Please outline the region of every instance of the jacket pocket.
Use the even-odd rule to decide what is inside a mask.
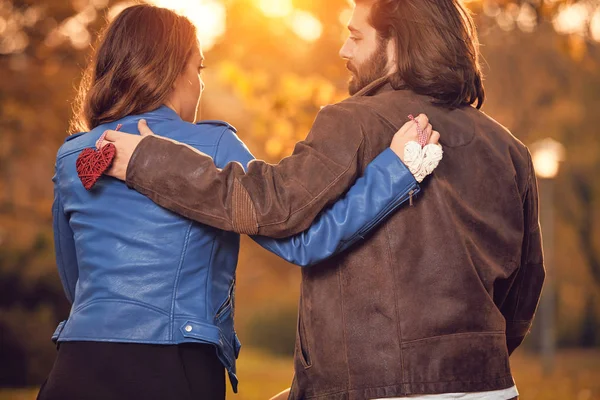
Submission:
[[[312,361],[310,356],[310,352],[308,342],[306,336],[306,331],[304,325],[304,321],[302,317],[302,308],[299,309],[298,323],[297,336],[298,335],[296,353],[302,364],[305,369],[309,369],[312,365]]]

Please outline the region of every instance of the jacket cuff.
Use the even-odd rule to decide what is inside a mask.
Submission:
[[[407,186],[416,185],[417,181],[410,171],[408,167],[404,164],[400,158],[392,149],[388,147],[371,162],[378,165],[378,167],[386,169],[393,181],[401,181],[405,182]]]

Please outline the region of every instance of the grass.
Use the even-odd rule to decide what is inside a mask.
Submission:
[[[517,353],[511,360],[514,376],[521,395],[521,400],[600,400],[600,349],[595,350],[576,350],[562,351],[557,355],[554,372],[548,376],[544,376],[539,358],[532,355]],[[242,352],[238,367],[238,374],[241,382],[239,388],[240,394],[234,395],[228,388],[228,398],[239,400],[265,400],[291,385],[293,370],[291,359],[273,357],[254,350],[245,348]],[[35,400],[37,389],[24,389],[22,390],[0,390],[0,400]]]

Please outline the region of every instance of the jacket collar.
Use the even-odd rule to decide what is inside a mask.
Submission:
[[[162,119],[175,120],[179,120],[181,119],[179,115],[172,109],[164,105],[163,105],[158,108],[152,111],[148,112],[143,115],[145,117],[153,117]]]
[[[374,81],[368,85],[352,96],[352,97],[356,97],[367,96],[372,94],[377,91],[387,83],[389,82],[388,76],[385,76]]]

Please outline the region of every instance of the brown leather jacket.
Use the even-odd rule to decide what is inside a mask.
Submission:
[[[257,160],[251,163],[246,174],[238,163],[216,170],[210,158],[181,145],[153,137],[144,139],[134,154],[127,171],[127,184],[163,206],[193,219],[225,230],[282,237],[305,230],[323,207],[341,195],[377,154],[388,147],[394,133],[406,120],[407,114],[427,113],[434,127],[441,132],[445,155],[436,172],[422,184],[423,193],[412,207],[397,212],[361,243],[348,251],[303,271],[295,362],[296,373],[291,394],[292,399],[368,399],[416,394],[487,391],[513,386],[508,355],[521,343],[530,328],[545,276],[539,227],[537,185],[529,150],[494,120],[470,106],[452,110],[433,105],[430,99],[405,90],[394,91],[384,78],[345,101],[321,110],[307,139],[297,145],[293,155],[273,166]]]

